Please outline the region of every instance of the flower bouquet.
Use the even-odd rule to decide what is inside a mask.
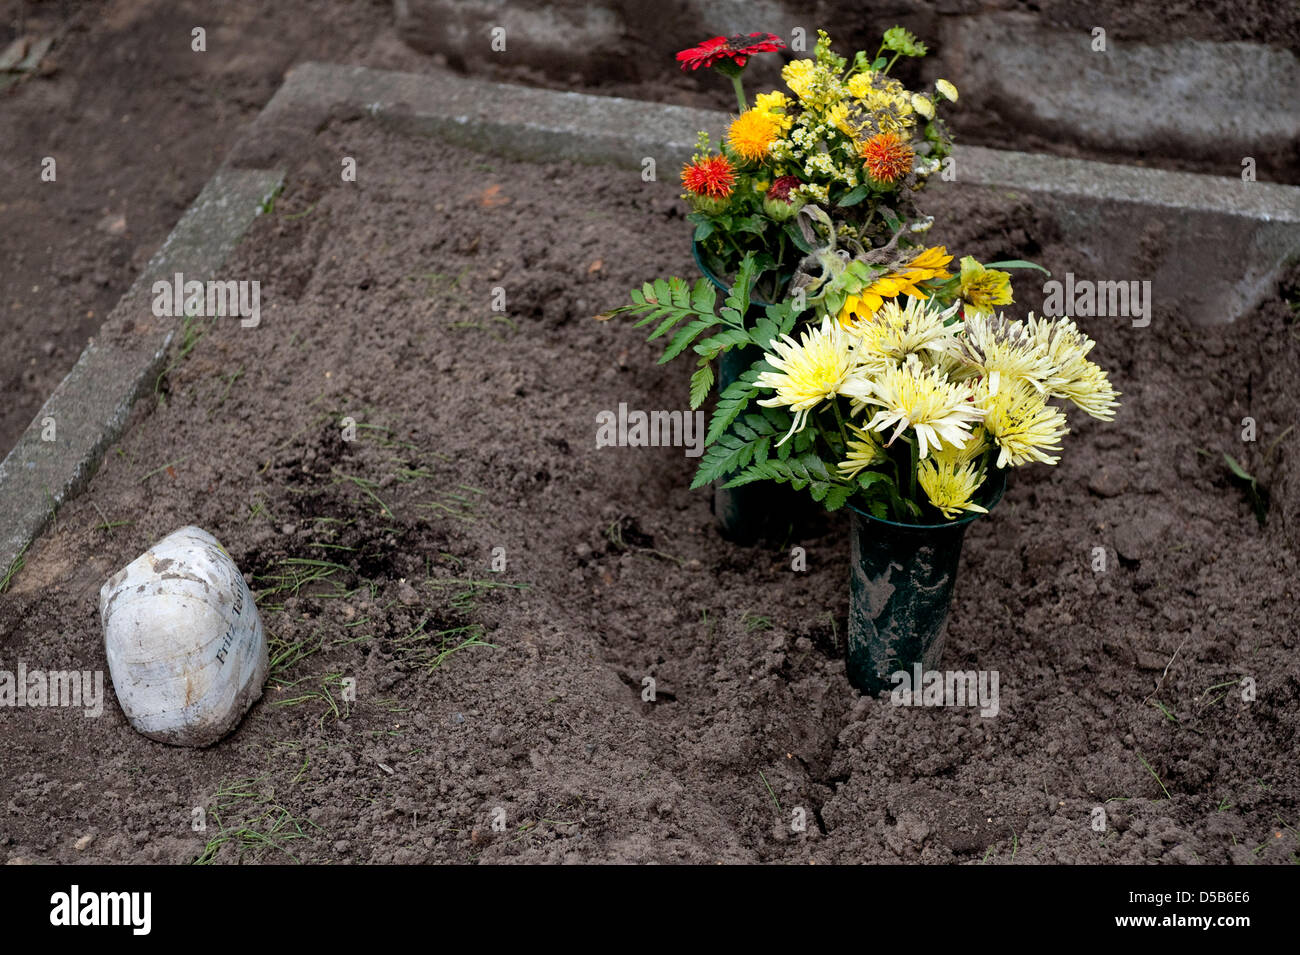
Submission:
[[[936,111],[941,104],[957,101],[957,91],[948,81],[938,80],[932,93],[912,93],[888,73],[900,57],[923,57],[926,47],[903,28],[888,30],[873,58],[859,50],[851,61],[834,53],[829,36],[820,31],[812,58],[792,61],[781,72],[790,93],[775,90],[759,94],[751,108],[746,98],[742,76],[750,57],[784,48],[778,37],[766,33],[714,38],[677,55],[684,69],[712,68],[732,79],[740,111],[717,142],[702,131],[695,154],[682,172],[696,264],[716,291],[728,295],[747,257],[752,261],[741,324],[751,329],[767,305],[780,301],[791,291],[802,297],[809,265],[824,260],[826,268],[839,271],[849,250],[861,256],[875,255],[881,263],[907,262],[907,275],[918,280],[940,273],[933,255],[912,255],[912,238],[926,232],[933,220],[916,210],[915,195],[948,158],[952,143]],[[722,534],[741,543],[778,533],[797,521],[801,504],[782,488],[716,485],[714,507]],[[699,353],[691,390],[693,407],[698,407],[715,386],[723,392],[760,357],[747,342]],[[670,317],[649,285],[626,311],[643,310],[647,322]],[[675,329],[664,360],[683,351],[705,327],[692,322]],[[859,267],[841,277],[831,295],[864,291],[853,279],[873,274]],[[672,324],[655,326],[650,338],[668,334]]]
[[[850,61],[836,54],[826,33],[820,31],[812,58],[790,61],[781,74],[792,95],[778,90],[758,94],[750,107],[741,80],[750,56],[784,47],[774,35],[761,33],[727,39],[719,37],[677,54],[685,69],[713,68],[732,78],[739,110],[719,142],[701,131],[695,154],[681,173],[698,259],[704,272],[719,278],[736,275],[746,254],[755,256],[757,294],[768,302],[778,301],[803,258],[817,249],[795,220],[800,209],[810,202],[825,212],[843,247],[870,248],[883,245],[904,226],[922,232],[928,223],[914,208],[914,195],[950,154],[951,140],[936,113],[937,105],[957,99],[956,88],[940,79],[933,94],[912,93],[888,73],[899,57],[923,57],[927,48],[904,29],[888,30],[874,59],[861,50]]]
[[[1014,303],[1009,268],[1040,268],[1022,260],[984,264],[967,255],[956,267],[945,247],[917,243],[931,221],[913,219],[909,195],[950,145],[933,115],[934,100],[901,92],[883,72],[891,63],[858,55],[852,67],[833,55],[823,32],[814,59],[790,63],[782,73],[798,101],[759,98],[778,128],[765,151],[740,152],[749,137],[733,133],[718,156],[699,156],[683,172],[697,237],[735,276],[720,309],[709,280],[658,279],[631,293],[632,304],[616,311],[638,315],[653,339],[669,336],[661,363],[692,349],[698,363],[689,388],[692,408],[702,405],[713,386],[712,364],[726,353],[747,355],[744,366],[719,393],[693,488],[717,481],[731,489],[768,481],[806,491],[830,512],[849,505],[853,538],[848,665],[851,682],[868,693],[885,687],[895,669],[936,663],[965,528],[1001,498],[1006,469],[1033,463],[1056,464],[1068,426],[1062,401],[1102,421],[1113,419],[1118,397],[1105,372],[1087,357],[1095,343],[1069,319],[1009,319],[996,308]],[[899,56],[925,51],[909,34],[889,31],[885,46]],[[766,274],[773,303],[753,309],[753,291]],[[710,167],[715,195],[702,194],[690,185]],[[778,195],[758,187],[784,176],[800,179]],[[884,161],[883,135],[907,158]],[[799,253],[788,260],[782,238]]]

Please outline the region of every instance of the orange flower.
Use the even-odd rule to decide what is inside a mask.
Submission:
[[[886,184],[893,184],[911,171],[915,152],[895,133],[881,133],[871,137],[862,144],[860,151],[867,171],[874,180]]]
[[[768,156],[769,148],[778,135],[780,129],[777,119],[770,115],[755,109],[749,109],[731,122],[728,134],[728,141],[733,151],[742,158],[750,162],[763,162]]]
[[[735,174],[730,162],[725,156],[718,154],[684,165],[681,179],[686,189],[696,196],[712,199],[723,199],[729,197],[735,183]]]

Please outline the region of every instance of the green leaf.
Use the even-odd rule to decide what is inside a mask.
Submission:
[[[695,229],[693,235],[694,242],[701,242],[708,238],[714,231],[714,225],[712,221],[705,221],[698,224]]]
[[[665,334],[690,313],[686,311],[671,309],[662,308],[656,309],[635,325],[640,326],[653,320],[667,311],[667,316],[653,332],[647,337],[646,341],[651,341]]]
[[[698,409],[706,399],[714,383],[714,374],[710,363],[706,359],[692,376],[690,384],[690,406],[692,410]]]
[[[724,331],[694,345],[694,351],[707,359],[713,359],[723,350],[734,345],[749,344],[751,340],[750,333],[742,329],[733,328]]]
[[[756,277],[757,270],[753,253],[746,255],[743,259],[734,284],[726,300],[726,305],[736,311],[743,317],[748,310],[751,291]]]
[[[729,433],[724,435],[715,443],[707,448],[691,487],[695,489],[720,478],[749,464],[761,447],[764,458],[771,439],[769,435],[756,436],[754,440],[747,441],[738,435]]]
[[[871,192],[870,187],[866,184],[861,184],[853,189],[845,195],[838,201],[837,206],[843,208],[851,207],[861,202]]]
[[[658,361],[659,364],[664,364],[676,357],[701,333],[711,327],[722,323],[719,318],[710,316],[692,321],[678,331],[673,338]]]
[[[1035,269],[1040,271],[1049,276],[1052,275],[1050,271],[1041,265],[1025,260],[1017,259],[994,262],[985,264],[985,268],[1020,268]]]
[[[785,233],[793,244],[804,254],[811,254],[814,250],[814,246],[809,243],[804,237],[802,232],[792,220],[785,225]]]
[[[654,299],[659,306],[670,306],[672,303],[672,290],[670,284],[667,279],[659,278],[654,281],[652,289]],[[647,294],[647,298],[652,297]]]
[[[737,380],[724,389],[716,404],[706,437],[706,445],[710,445],[719,440],[737,417],[742,413],[760,390],[752,384],[759,373],[751,369],[742,373]]]
[[[695,284],[690,297],[691,308],[699,314],[711,314],[715,312],[716,298],[716,292],[711,282],[706,279],[700,279]]]
[[[859,473],[855,480],[859,488],[863,490],[879,490],[873,487],[880,482],[886,482],[892,485],[894,480],[884,472],[866,470]]]
[[[872,62],[870,69],[876,71],[882,70],[888,61],[886,57],[881,56]]]
[[[1256,478],[1247,472],[1231,455],[1224,453],[1223,456],[1228,467],[1237,477],[1253,485],[1256,485]]]

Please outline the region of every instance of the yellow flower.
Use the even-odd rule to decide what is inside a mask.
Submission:
[[[999,270],[986,268],[971,256],[965,256],[961,261],[961,297],[970,310],[979,313],[991,313],[996,305],[1013,304],[1013,299],[1009,273]]]
[[[822,402],[838,395],[850,372],[850,352],[852,343],[839,324],[825,317],[820,327],[806,330],[798,343],[786,335],[772,344],[777,355],[765,354],[764,358],[775,371],[762,372],[754,382],[757,387],[775,389],[775,396],[757,402],[768,407],[789,407],[795,414],[791,429],[778,445],[803,428],[809,412]]]
[[[857,73],[849,79],[847,86],[850,94],[854,97],[860,99],[864,98],[872,92],[872,86],[870,74],[865,73]]]
[[[927,298],[926,294],[918,288],[917,284],[933,279],[946,279],[952,276],[944,267],[953,259],[942,245],[923,250],[905,265],[876,279],[868,286],[855,295],[848,295],[839,315],[840,323],[850,327],[855,320],[869,317],[881,308],[885,299],[895,298],[902,293],[915,298]]]
[[[872,132],[904,134],[913,122],[913,105],[911,96],[900,82],[880,72],[857,73],[847,81],[847,91],[867,114],[859,125],[870,126]]]
[[[782,132],[788,131],[793,123],[793,118],[785,113],[794,104],[785,94],[779,91],[773,91],[769,93],[758,94],[755,99],[755,110],[767,116],[781,128]]]
[[[780,132],[779,125],[767,114],[751,108],[731,121],[728,133],[728,142],[734,152],[745,160],[752,162],[762,162],[768,157],[770,148]]]
[[[950,102],[956,102],[958,99],[958,92],[955,86],[950,82],[942,78],[936,80],[935,85],[936,90],[946,99]]]
[[[848,121],[849,109],[848,105],[844,103],[837,103],[826,113],[826,123],[832,125],[849,138],[856,139],[856,131]]]
[[[934,110],[933,103],[927,98],[918,94],[912,94],[911,99],[911,104],[914,111],[927,119],[932,119],[934,116]]]
[[[931,502],[949,520],[955,519],[965,512],[987,513],[987,509],[973,501],[976,492],[983,482],[982,469],[974,459],[983,448],[983,438],[973,437],[964,448],[946,448],[917,463],[917,480]]]
[[[999,449],[997,467],[1019,466],[1032,460],[1055,465],[1060,458],[1048,452],[1060,452],[1060,440],[1068,431],[1064,414],[1058,409],[1047,404],[1047,396],[1036,389],[1030,381],[1015,378],[994,394],[990,393],[985,382],[980,385],[977,402],[984,407],[984,427]]]
[[[801,100],[809,95],[816,80],[817,69],[815,61],[811,59],[796,59],[787,64],[782,71],[782,78],[787,85]]]
[[[887,456],[872,433],[861,429],[849,423],[848,430],[852,436],[847,440],[846,459],[837,466],[842,477],[850,480],[856,477],[859,472],[875,464],[886,460]]]
[[[885,446],[892,444],[906,428],[910,428],[917,434],[919,457],[924,459],[931,448],[938,450],[950,444],[961,448],[971,437],[970,427],[981,419],[982,411],[972,400],[972,392],[968,384],[951,382],[936,368],[926,368],[915,355],[908,355],[903,365],[888,368],[872,379],[854,377],[840,391],[867,405],[875,405],[881,408],[866,426],[869,430],[882,431],[892,426],[896,429]]]

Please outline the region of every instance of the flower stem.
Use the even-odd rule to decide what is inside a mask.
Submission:
[[[915,441],[909,441],[910,457],[909,482],[909,497],[915,503],[920,504],[917,499],[918,443]]]
[[[848,441],[845,426],[838,403],[837,398],[832,398],[831,401],[832,406],[842,442],[843,452],[843,457],[847,458],[848,452]]]
[[[743,113],[748,109],[743,84],[741,72],[736,72],[730,76],[736,94],[740,112]]]

